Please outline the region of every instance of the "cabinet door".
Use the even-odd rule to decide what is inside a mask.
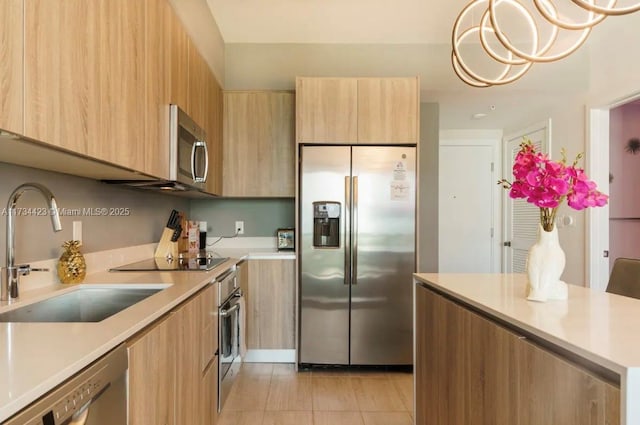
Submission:
[[[419,135],[419,91],[417,78],[363,78],[358,80],[357,86],[358,98],[358,143],[418,143]]]
[[[167,425],[174,424],[174,392],[176,332],[173,322],[170,317],[162,320],[157,324],[151,325],[151,329],[128,343],[129,359],[129,425]]]
[[[189,39],[180,20],[171,8],[170,17],[170,54],[171,58],[170,89],[170,103],[175,104],[185,111],[188,109],[189,91],[188,78],[189,46]]]
[[[518,359],[520,366],[518,400],[518,405],[521,419],[518,425],[546,425],[550,424],[601,425],[618,422],[608,422],[617,416],[619,409],[607,410],[607,398],[614,396],[618,391],[612,391],[613,387],[590,373],[581,369],[523,339],[518,346]]]
[[[207,134],[207,141],[209,158],[209,164],[208,175],[206,185],[206,191],[212,194],[218,195],[222,195],[223,175],[223,97],[221,88],[213,73],[207,68],[205,89],[207,95],[205,105],[205,130]]]
[[[356,143],[358,139],[358,119],[357,115],[358,89],[358,79],[346,78],[297,78],[296,85],[296,137],[299,143]]]
[[[25,134],[30,137],[99,159],[137,170],[144,170],[144,142],[145,117],[144,2],[125,0],[82,1],[78,0],[25,0]]]
[[[200,355],[200,371],[204,372],[206,368],[210,365],[218,349],[218,289],[217,284],[207,286],[198,298],[198,303],[200,312],[201,328],[200,344],[202,349]]]
[[[100,134],[98,140],[89,140],[88,147],[89,156],[137,170],[145,170],[145,144],[144,140],[145,118],[145,69],[144,28],[145,2],[126,0],[102,0],[97,2],[88,2],[91,6],[99,8],[98,31],[98,49],[97,63],[99,70],[99,106]],[[88,113],[93,114],[96,110],[90,109]],[[68,54],[77,54],[77,52],[64,52]]]
[[[170,315],[175,320],[176,332],[175,346],[176,350],[176,385],[175,389],[176,411],[176,424],[200,424],[200,414],[202,406],[202,375],[201,360],[202,346],[200,341],[202,329],[201,325],[202,321],[201,308],[196,297],[186,303]]]
[[[205,118],[206,86],[206,77],[208,70],[208,66],[193,43],[189,39],[188,46],[188,100],[186,112],[202,129],[205,125]]]
[[[214,425],[217,423],[218,415],[217,409],[218,391],[218,358],[216,355],[204,373],[202,386],[203,390],[203,397],[204,401],[202,405],[202,425]]]
[[[146,4],[145,25],[145,82],[146,86],[145,95],[146,100],[145,104],[144,167],[143,171],[154,176],[165,179],[169,179],[169,138],[168,105],[171,100],[171,50],[166,48],[171,42],[171,24],[172,12],[171,8],[166,0],[148,0]]]
[[[25,0],[25,20],[24,115],[26,136],[87,155],[89,142],[97,144],[102,143],[99,112],[101,104],[100,95],[100,71],[98,63],[99,41],[99,3],[79,0]]]
[[[247,301],[247,349],[295,349],[295,260],[249,260],[249,285]]]
[[[256,92],[224,92],[224,100],[223,189],[224,196],[252,197],[293,197],[295,190],[295,152],[294,129],[294,94],[290,92],[268,91]]]
[[[0,128],[23,135],[23,49],[24,45],[23,38],[23,0],[3,0],[0,4],[0,86],[2,90],[0,97]]]

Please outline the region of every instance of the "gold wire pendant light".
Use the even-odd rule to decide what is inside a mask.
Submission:
[[[553,62],[565,58],[577,50],[585,43],[593,28],[609,16],[629,14],[640,10],[640,4],[624,7],[616,6],[618,0],[609,0],[606,6],[595,5],[596,0],[569,0],[573,8],[587,14],[585,18],[580,21],[561,16],[553,0],[532,0],[535,7],[531,9],[537,12],[536,16],[518,0],[472,0],[457,17],[452,30],[452,65],[455,73],[463,82],[474,87],[488,87],[511,83],[522,77],[531,67],[533,63],[544,63]],[[478,34],[482,51],[492,60],[501,67],[494,77],[488,77],[473,67],[465,59],[460,45],[474,34]],[[506,7],[514,11],[526,22],[525,27],[528,33],[529,47],[526,51],[513,43],[501,24],[497,9]],[[572,35],[575,39],[571,44],[560,51],[552,51],[561,31]],[[479,23],[463,29],[461,24],[477,11],[481,11]],[[545,25],[549,26],[547,38],[544,43],[540,40],[541,32],[536,22],[536,18]],[[490,43],[489,36],[497,39],[499,45],[505,52],[500,54]]]

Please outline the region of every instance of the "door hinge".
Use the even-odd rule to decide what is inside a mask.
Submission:
[[[491,170],[493,173],[494,169],[494,164],[495,163],[491,162]]]
[[[503,241],[503,246],[506,247],[511,247],[511,241],[505,241],[504,243]]]
[[[490,230],[490,237],[492,237],[493,239],[494,235],[494,229],[493,226]]]

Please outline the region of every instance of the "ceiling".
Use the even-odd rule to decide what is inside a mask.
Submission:
[[[421,79],[421,101],[440,103],[440,129],[454,128],[502,129],[521,124],[533,114],[561,105],[568,98],[584,95],[588,89],[590,57],[586,45],[564,60],[548,64],[536,64],[523,78],[512,84],[486,89],[469,88],[455,77],[450,62],[451,29],[457,16],[470,0],[206,0],[226,45],[226,63],[234,75],[227,74],[225,87],[232,89],[267,88],[292,89],[295,75],[340,76],[366,76],[372,73],[382,76],[399,75],[419,75]],[[269,73],[272,82],[279,78],[290,85],[269,86],[264,75]],[[471,117],[478,113],[487,113],[486,117],[477,120]],[[606,28],[596,28],[591,36],[595,38],[598,31],[606,33]],[[371,52],[379,52],[381,57],[371,59]],[[359,45],[356,53],[349,46]],[[266,84],[256,86],[262,78]]]
[[[406,43],[448,43],[451,36],[451,27],[459,11],[467,4],[468,0],[265,0],[207,0],[226,43],[381,43],[385,44]]]

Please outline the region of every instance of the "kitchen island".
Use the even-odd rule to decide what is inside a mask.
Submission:
[[[415,423],[444,424],[476,423],[496,425],[503,424],[560,424],[564,425],[609,424],[640,425],[640,300],[604,293],[569,284],[569,300],[535,303],[525,299],[526,276],[519,274],[415,274]]]

